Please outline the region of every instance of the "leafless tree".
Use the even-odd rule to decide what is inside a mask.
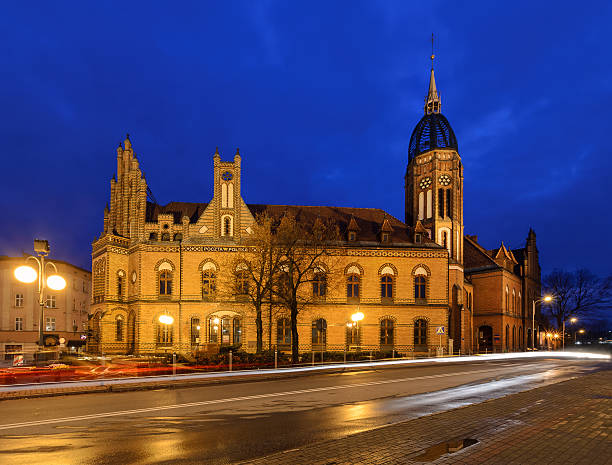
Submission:
[[[332,220],[326,221],[316,218],[313,222],[305,221],[299,221],[293,216],[285,214],[280,221],[274,232],[274,245],[280,258],[277,271],[274,276],[274,282],[271,288],[273,296],[290,312],[292,359],[293,363],[299,362],[299,342],[297,324],[299,312],[316,297],[309,287],[316,281],[318,286],[322,285],[326,287],[330,277],[335,271],[334,257],[331,253],[334,243],[338,237],[338,227]]]
[[[553,295],[554,299],[549,308],[551,315],[556,321],[558,329],[562,326],[564,321],[572,315],[583,315],[597,309],[610,309],[612,305],[612,277],[601,278],[585,269],[579,269],[573,272],[569,272],[562,270],[556,270],[545,277],[543,282],[546,292]]]
[[[278,272],[280,257],[278,248],[274,244],[273,232],[272,228],[273,221],[265,212],[256,216],[256,221],[251,227],[252,233],[243,241],[248,251],[239,253],[234,260],[233,267],[235,275],[230,288],[232,293],[237,296],[241,296],[249,301],[255,311],[256,317],[255,321],[256,325],[257,352],[261,353],[263,349],[263,320],[262,315],[265,304],[270,302],[270,291],[274,276]]]

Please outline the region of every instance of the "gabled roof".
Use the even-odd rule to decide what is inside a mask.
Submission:
[[[379,234],[383,227],[386,232],[390,232],[393,243],[411,243],[411,236],[409,227],[399,220],[381,209],[319,206],[268,205],[249,204],[247,205],[254,217],[265,212],[274,217],[280,217],[285,214],[293,215],[298,221],[314,222],[317,217],[329,219],[336,222],[342,232],[349,230],[349,223],[352,227],[353,220],[359,231],[358,241],[379,241]]]

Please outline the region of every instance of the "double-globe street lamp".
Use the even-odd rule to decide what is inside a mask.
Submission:
[[[536,350],[535,349],[535,311],[536,303],[546,302],[550,302],[554,299],[551,295],[547,295],[542,298],[537,300],[533,300],[532,303],[532,335],[531,333],[532,351]]]
[[[40,310],[39,329],[39,342],[40,350],[44,349],[44,334],[43,330],[44,318],[44,309],[45,305],[44,292],[47,287],[58,292],[66,287],[66,282],[64,278],[58,274],[57,266],[53,262],[44,260],[48,256],[50,250],[48,241],[36,239],[34,242],[34,250],[39,257],[31,255],[26,257],[26,261],[31,260],[35,261],[38,266],[38,271],[34,268],[28,265],[24,265],[17,267],[14,271],[14,275],[17,280],[23,283],[32,283],[38,279],[38,289]],[[49,266],[54,269],[55,274],[47,276],[47,267]]]

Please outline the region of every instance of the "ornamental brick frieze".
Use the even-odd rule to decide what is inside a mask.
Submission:
[[[330,251],[330,255],[369,257],[387,257],[410,258],[443,258],[446,256],[446,252],[415,252],[388,250],[378,250],[356,249],[346,249],[341,251]]]

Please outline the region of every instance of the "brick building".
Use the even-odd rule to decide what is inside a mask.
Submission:
[[[102,234],[92,243],[92,264],[93,282],[91,327],[95,337],[88,341],[90,351],[125,353],[191,352],[212,345],[239,345],[248,351],[255,349],[255,313],[249,302],[230,291],[237,276],[235,257],[246,250],[245,245],[258,213],[265,212],[277,217],[287,212],[301,221],[315,217],[331,219],[339,226],[341,240],[329,247],[340,271],[330,278],[325,297],[313,300],[299,315],[298,326],[300,350],[341,350],[355,345],[355,336],[346,326],[356,311],[363,313],[356,344],[365,350],[395,350],[406,353],[428,353],[440,346],[447,348],[451,339],[455,351],[477,351],[480,320],[476,320],[477,292],[495,294],[508,282],[521,291],[522,309],[512,327],[519,325],[520,337],[524,337],[524,307],[528,302],[523,277],[508,272],[500,282],[464,272],[465,243],[478,250],[477,242],[463,238],[463,169],[456,138],[447,119],[440,112],[441,105],[432,67],[429,90],[425,103],[425,113],[411,135],[405,180],[406,206],[404,223],[380,209],[246,204],[241,190],[242,158],[238,150],[231,161],[223,161],[217,150],[212,157],[214,188],[209,203],[172,202],[161,207],[151,195],[129,137],[117,149],[117,175],[110,182],[110,204],[105,208]],[[288,314],[281,309],[264,316],[264,342],[272,347],[287,348]],[[497,328],[509,323],[496,299],[496,322],[481,321]],[[172,325],[159,322],[162,315],[171,316]],[[528,276],[539,282],[539,268]],[[524,341],[511,346],[517,349],[524,346]],[[527,259],[523,254],[514,261]]]
[[[37,283],[27,284],[19,282],[13,275],[15,268],[24,264],[24,258],[1,256],[0,261],[0,351],[3,359],[11,360],[14,354],[24,354],[28,359],[38,349],[40,309]],[[58,274],[65,278],[67,283],[66,288],[60,291],[47,290],[45,295],[44,324],[44,341],[47,348],[58,347],[61,338],[65,338],[67,350],[78,350],[82,344],[81,335],[86,334],[90,301],[90,290],[91,272],[63,261],[53,260],[58,269]]]

